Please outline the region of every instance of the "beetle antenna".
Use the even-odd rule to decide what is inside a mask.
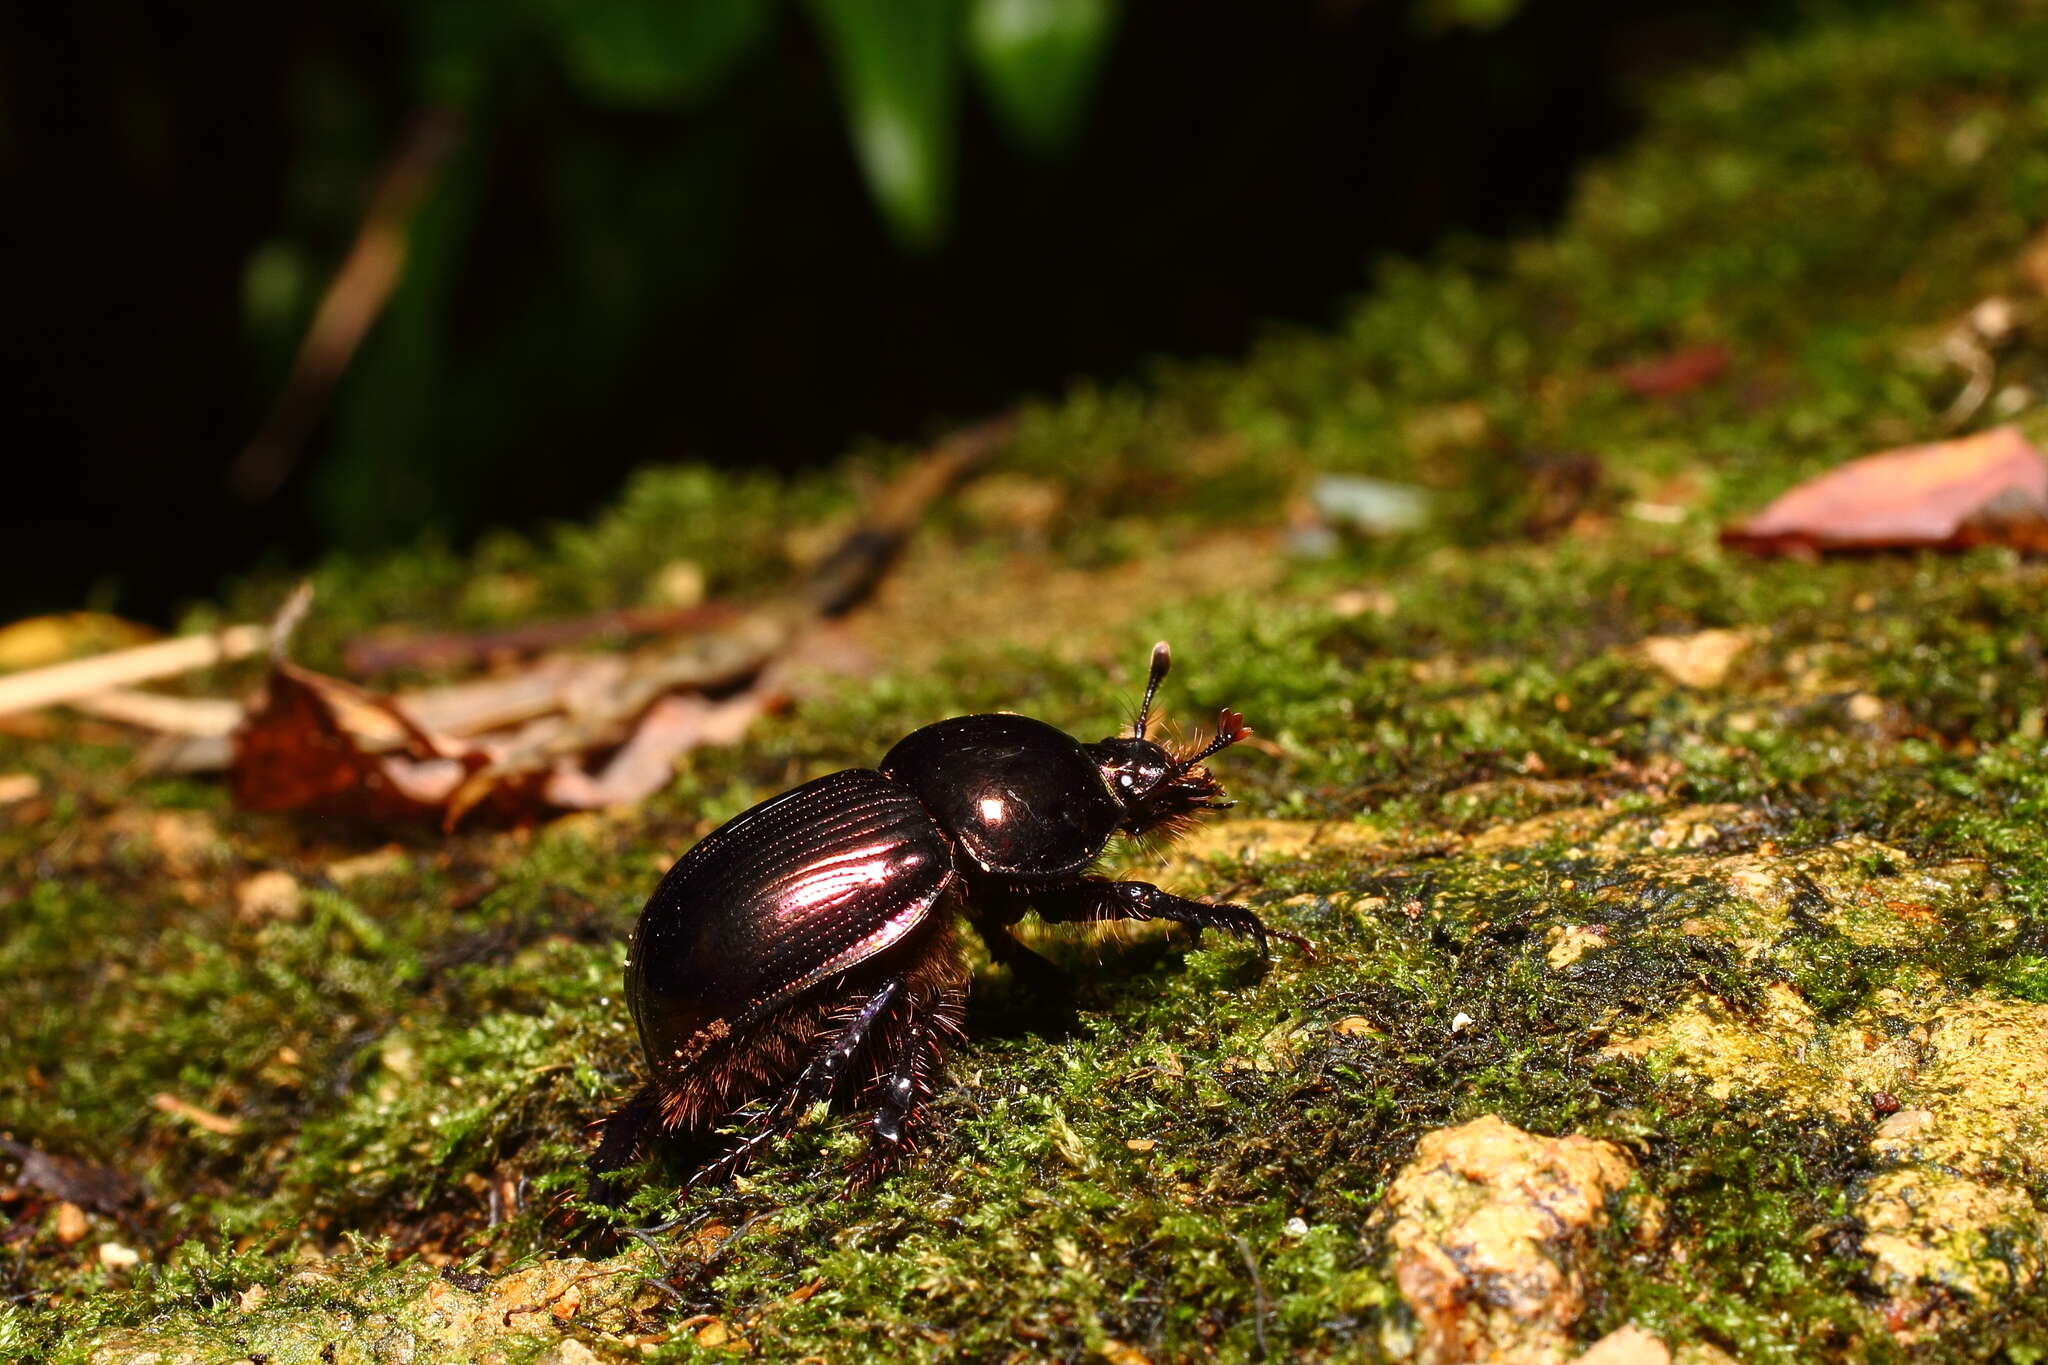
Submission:
[[[1157,691],[1169,671],[1171,660],[1170,650],[1166,641],[1162,640],[1154,645],[1151,656],[1147,685],[1133,728],[1133,738],[1144,739],[1146,735],[1150,710]]]
[[[1188,757],[1178,760],[1168,772],[1172,773],[1183,772],[1212,755],[1241,741],[1252,733],[1251,727],[1247,725],[1241,713],[1225,707],[1219,713],[1217,733],[1208,744]]]

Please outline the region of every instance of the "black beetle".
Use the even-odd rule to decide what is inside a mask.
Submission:
[[[878,767],[827,774],[749,809],[715,831],[673,864],[642,911],[631,942],[625,985],[651,1077],[608,1121],[591,1166],[600,1177],[634,1160],[649,1134],[700,1136],[750,1109],[752,1131],[692,1177],[737,1169],[759,1144],[788,1129],[812,1104],[849,1102],[874,1109],[870,1145],[851,1173],[852,1184],[868,1184],[914,1147],[920,1104],[930,1095],[946,1042],[958,1036],[970,976],[951,912],[967,914],[996,960],[1029,977],[1051,967],[1008,932],[1028,909],[1054,922],[1164,919],[1251,936],[1264,954],[1269,935],[1306,946],[1297,936],[1268,930],[1249,908],[1182,899],[1148,883],[1113,881],[1090,872],[1113,834],[1172,836],[1203,813],[1230,805],[1202,761],[1251,733],[1238,712],[1223,710],[1214,739],[1177,752],[1146,738],[1150,706],[1171,662],[1165,642],[1154,647],[1147,686],[1130,735],[1085,745],[1042,721],[1005,713],[940,720],[899,741]]]

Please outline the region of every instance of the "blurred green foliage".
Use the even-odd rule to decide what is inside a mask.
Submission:
[[[404,276],[335,399],[335,419],[311,490],[329,543],[362,548],[411,538],[421,526],[460,524],[474,482],[490,478],[499,455],[536,430],[570,435],[603,406],[652,326],[682,297],[712,280],[730,255],[735,196],[766,155],[745,120],[720,101],[742,71],[769,60],[784,25],[809,23],[837,82],[852,150],[883,218],[901,247],[927,252],[947,236],[963,82],[971,76],[986,95],[995,121],[1021,148],[1049,157],[1074,138],[1118,16],[1115,0],[759,0],[525,0],[511,4],[426,0],[405,10],[400,32],[412,104],[458,121],[468,132],[408,227]],[[285,232],[249,255],[242,297],[248,328],[280,380],[327,283],[323,262],[360,218],[375,165],[390,152],[365,115],[366,102],[339,69],[306,84]],[[475,278],[479,239],[517,231],[519,254],[535,268],[510,289]],[[492,290],[494,323],[478,363],[451,365],[459,319],[474,315],[476,290]],[[536,216],[524,225],[490,221],[483,210],[503,203],[492,183],[515,158]],[[666,115],[685,124],[653,149],[602,121]],[[565,83],[590,118],[553,114],[536,130],[527,115]]]

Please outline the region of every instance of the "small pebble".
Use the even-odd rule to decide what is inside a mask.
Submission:
[[[98,1258],[103,1265],[111,1269],[132,1267],[140,1261],[140,1254],[135,1250],[122,1244],[110,1241],[101,1243],[98,1248]]]
[[[1461,1010],[1454,1017],[1451,1023],[1451,1032],[1456,1033],[1471,1025],[1474,1021],[1473,1017]]]

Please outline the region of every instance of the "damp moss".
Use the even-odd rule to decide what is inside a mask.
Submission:
[[[75,1360],[150,1341],[188,1358],[314,1359],[351,1338],[446,1354],[440,1283],[480,1334],[459,1349],[521,1361],[565,1343],[624,1358],[1036,1359],[1371,1358],[1400,1295],[1373,1212],[1424,1133],[1484,1117],[1618,1144],[1661,1214],[1651,1230],[1619,1210],[1589,1266],[1582,1341],[1627,1323],[1750,1359],[2043,1358],[2048,1290],[1983,1269],[2048,1204],[2038,1133],[2018,1121],[2042,1080],[2003,1028],[2048,1005],[2047,569],[2003,551],[1799,564],[1746,560],[1714,546],[1719,522],[1842,457],[1939,434],[1967,376],[1942,356],[1943,332],[1988,293],[2041,317],[2021,253],[2048,213],[2048,13],[2015,0],[1828,17],[1661,96],[1638,147],[1591,173],[1557,234],[1385,267],[1338,328],[1275,337],[1241,362],[1166,365],[1144,385],[1082,390],[1029,409],[999,482],[946,508],[846,634],[873,662],[690,764],[646,807],[523,833],[381,834],[238,813],[207,783],[134,779],[129,748],[90,728],[0,739],[0,771],[32,773],[39,792],[0,811],[1,1130],[135,1174],[149,1194],[63,1238],[56,1201],[27,1189],[8,1197],[0,1354]],[[1053,1024],[987,967],[925,1161],[867,1196],[841,1197],[857,1125],[812,1122],[731,1189],[687,1194],[684,1225],[632,1255],[561,1215],[587,1136],[637,1062],[617,982],[624,933],[658,871],[713,824],[801,778],[872,759],[908,728],[949,712],[1014,707],[1092,737],[1124,721],[1146,645],[1163,634],[1178,651],[1169,703],[1185,727],[1237,705],[1260,734],[1221,762],[1241,806],[1162,869],[1133,853],[1118,866],[1249,904],[1317,945],[1261,971],[1245,945],[1157,929],[1044,940],[1078,982],[1073,1019]],[[872,450],[795,484],[657,469],[592,525],[322,569],[310,660],[379,621],[474,626],[659,599],[694,566],[712,592],[766,593],[818,552],[905,451]],[[1305,533],[1312,480],[1350,472],[1408,481],[1434,493],[1432,521],[1393,538]],[[571,1257],[667,1284],[491,1330],[480,1305],[521,1266],[556,1275]],[[1886,1124],[1876,1091],[1968,1140],[1980,1223],[1926,1230],[1901,1191],[1954,1154]],[[2048,336],[2031,320],[1998,352],[2000,415],[2047,440]],[[1618,365],[1705,343],[1727,348],[1726,377],[1662,400],[1632,395]],[[1692,686],[1663,671],[1644,639],[1741,631],[1724,678]],[[1744,1087],[1723,1087],[1706,1061],[1717,1038],[1752,1050]],[[251,580],[194,621],[262,611],[279,585]],[[659,1222],[676,1176],[657,1167],[623,1217]],[[261,902],[240,888],[281,873],[299,894]]]

